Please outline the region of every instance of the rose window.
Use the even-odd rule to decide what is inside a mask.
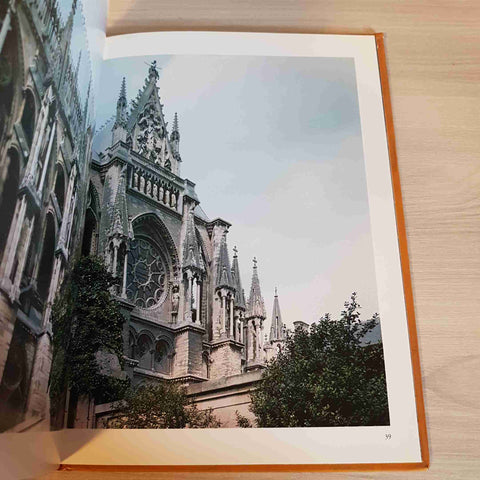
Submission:
[[[153,307],[163,301],[165,297],[167,281],[167,269],[160,251],[156,245],[145,239],[139,238],[132,242],[128,258],[127,289],[127,298],[137,306],[145,308]]]

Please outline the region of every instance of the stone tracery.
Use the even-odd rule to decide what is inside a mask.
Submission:
[[[145,238],[139,238],[131,242],[130,251],[128,257],[127,290],[127,298],[137,306],[145,308],[150,308],[159,304],[165,299],[166,290],[168,282],[168,271],[159,248],[151,241]]]

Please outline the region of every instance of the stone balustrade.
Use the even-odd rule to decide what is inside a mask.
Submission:
[[[159,176],[135,166],[131,168],[129,176],[129,188],[142,194],[164,205],[177,211],[179,210],[179,197],[180,193],[177,187]]]

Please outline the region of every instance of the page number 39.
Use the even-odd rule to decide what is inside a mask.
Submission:
[[[388,434],[385,434],[385,440],[391,440],[392,436],[389,432]]]

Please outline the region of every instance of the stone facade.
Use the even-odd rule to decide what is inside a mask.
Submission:
[[[113,118],[95,135],[89,187],[90,205],[87,210],[86,232],[91,232],[92,239],[85,242],[89,249],[83,253],[100,255],[121,286],[114,293],[122,305],[127,319],[125,331],[125,354],[134,386],[149,379],[172,380],[192,384],[241,374],[249,370],[263,368],[265,364],[264,335],[265,308],[255,258],[250,295],[246,302],[240,275],[238,252],[235,247],[231,264],[228,247],[229,222],[219,218],[211,220],[202,209],[193,182],[181,176],[180,134],[178,116],[174,116],[171,129],[165,119],[159,93],[159,76],[155,61],[148,68],[144,85],[129,108],[125,80],[120,84],[117,105],[112,107]]]
[[[0,37],[0,216],[0,385],[0,432],[21,424],[37,424],[40,419],[48,417],[49,408],[47,388],[51,361],[51,335],[50,312],[52,302],[63,280],[65,270],[78,253],[77,246],[81,243],[93,132],[91,120],[92,102],[91,96],[78,86],[79,69],[89,69],[89,62],[80,58],[72,59],[70,46],[74,26],[83,24],[81,5],[73,0],[68,13],[63,19],[56,1],[52,0],[11,0],[0,5],[1,32]]]

